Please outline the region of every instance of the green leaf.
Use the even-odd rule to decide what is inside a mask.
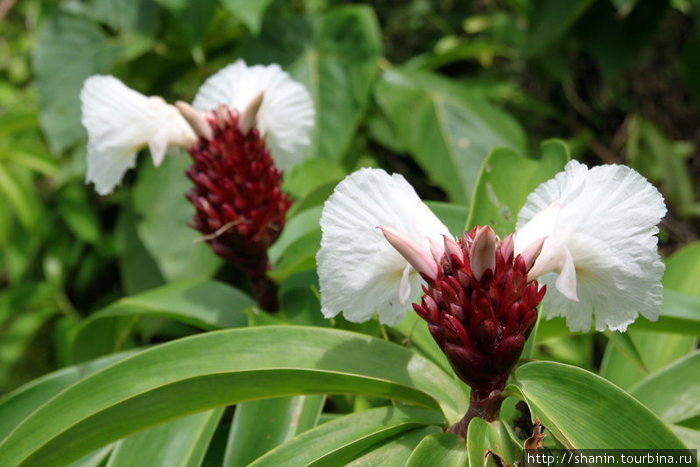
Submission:
[[[65,463],[108,443],[155,424],[194,412],[255,399],[300,394],[340,393],[361,394],[390,398],[443,411],[448,422],[456,422],[466,410],[467,401],[462,391],[443,371],[427,360],[397,345],[361,334],[301,326],[266,326],[212,332],[174,341],[137,354],[88,377],[62,392],[32,414],[0,443],[0,456],[8,466],[21,465],[50,466]]]
[[[125,358],[134,352],[124,352],[119,354],[114,354],[78,365],[65,368],[48,374],[27,384],[4,396],[0,401],[0,439],[5,437],[25,418],[51,398],[69,386],[100,369]]]
[[[137,232],[144,245],[158,265],[163,276],[169,281],[191,278],[209,277],[221,266],[221,261],[201,239],[201,235],[186,224],[192,222],[194,208],[184,197],[185,193],[189,192],[193,184],[185,177],[185,170],[192,164],[188,155],[179,157],[167,157],[157,169],[149,162],[140,167],[139,178],[133,192],[133,205],[135,213],[141,218],[137,225]]]
[[[284,174],[284,179],[283,190],[288,193],[292,194],[295,198],[300,199],[307,197],[311,192],[320,187],[332,183],[337,183],[344,178],[346,174],[344,169],[338,164],[326,159],[318,158],[307,158],[301,163],[293,167]]]
[[[426,425],[439,425],[445,421],[436,411],[419,407],[405,406],[390,406],[372,409],[340,417],[308,431],[264,456],[251,464],[251,467],[276,466],[332,466],[343,465],[374,444],[400,432]]]
[[[313,98],[316,109],[316,126],[310,151],[311,156],[336,161],[342,160],[348,149],[369,102],[370,94],[382,54],[381,36],[373,8],[363,5],[346,5],[330,9],[327,13],[304,17],[280,18],[276,17],[264,22],[261,35],[257,38],[242,42],[239,54],[251,63],[279,63],[295,78],[307,86]]]
[[[217,408],[177,419],[154,427],[131,436],[117,443],[108,463],[110,467],[131,467],[141,465],[152,467],[197,467],[201,464],[215,430],[224,412],[224,408]]]
[[[89,454],[70,464],[68,467],[101,467],[105,465],[105,461],[112,451],[115,445],[111,444],[95,451]]]
[[[298,213],[287,222],[283,231],[278,239],[268,250],[268,256],[273,264],[278,263],[283,257],[288,249],[294,244],[312,234],[316,234],[320,236],[320,226],[319,224],[322,210],[322,206],[318,206],[310,208]]]
[[[61,217],[66,223],[76,237],[84,241],[92,244],[96,244],[102,241],[99,224],[96,215],[88,203],[85,190],[77,186],[68,186],[65,190],[61,192],[57,208]]]
[[[661,309],[661,313],[657,321],[650,321],[641,317],[627,329],[629,330],[640,330],[662,332],[668,332],[696,336],[700,335],[700,297],[689,295],[666,288],[663,292],[663,301]]]
[[[464,226],[469,212],[469,208],[465,206],[449,203],[430,201],[425,202],[431,210],[445,225],[452,234],[459,236],[464,232]]]
[[[567,448],[584,449],[685,449],[684,445],[662,421],[648,409],[631,396],[604,379],[579,368],[554,362],[534,362],[523,365],[514,372],[513,385],[509,385],[510,390],[519,392],[528,404],[533,415],[538,416],[550,433]]]
[[[447,192],[452,202],[469,205],[480,168],[488,153],[496,146],[508,147],[519,153],[526,153],[526,138],[523,130],[511,116],[491,105],[481,96],[456,82],[448,80],[431,73],[415,71],[403,68],[393,67],[384,73],[375,93],[375,99],[394,126],[403,144],[432,181]]]
[[[403,432],[371,447],[371,450],[346,465],[346,467],[404,467],[410,455],[417,445],[427,436],[433,433],[442,431],[439,427],[433,426],[423,427]]]
[[[606,349],[600,371],[601,375],[622,388],[627,389],[650,373],[662,368],[692,351],[695,347],[696,335],[682,335],[669,333],[629,330],[628,334],[635,348],[637,349],[643,365],[639,364],[638,359],[625,354],[612,345]]]
[[[406,467],[420,467],[432,465],[450,467],[460,467],[466,465],[468,458],[468,453],[465,444],[465,440],[454,434],[441,432],[431,434],[425,437],[414,450],[406,463]]]
[[[62,152],[82,138],[85,132],[80,123],[80,110],[79,93],[84,80],[94,74],[107,71],[119,57],[123,49],[122,45],[109,39],[97,24],[86,19],[59,12],[42,22],[34,55],[33,62],[37,78],[37,85],[41,110],[40,121],[52,152]]]
[[[315,426],[317,423],[325,401],[325,396],[321,395],[295,396],[247,402],[237,405],[229,436],[223,467],[234,467],[249,464],[257,458],[291,438]]]
[[[255,301],[247,295],[232,287],[220,282],[199,279],[176,282],[136,295],[123,298],[90,316],[79,328],[73,342],[73,360],[79,361],[94,357],[103,353],[109,353],[119,349],[121,343],[139,319],[147,316],[171,319],[206,330],[245,326],[247,322],[246,308],[255,305]],[[105,335],[105,329],[117,329],[113,336]],[[111,327],[114,320],[125,324],[115,328]]]
[[[556,173],[561,172],[569,159],[568,148],[564,142],[557,140],[550,140],[541,143],[542,156],[540,160],[528,159],[507,148],[497,148],[490,152],[481,167],[474,191],[472,206],[466,228],[470,228],[477,225],[491,225],[501,237],[514,232],[518,214],[528,196],[537,186],[553,177]]]
[[[255,1],[243,0],[221,0],[222,5],[229,10],[241,20],[251,31],[256,36],[260,31],[262,20],[265,12],[272,0],[259,0]]]
[[[653,411],[663,420],[670,423],[678,423],[696,416],[700,415],[700,351],[696,351],[684,358],[679,360],[641,381],[630,389],[630,394]]]
[[[7,203],[11,205],[14,212],[21,224],[25,229],[30,231],[36,229],[38,223],[43,216],[42,201],[33,185],[33,181],[30,177],[24,176],[10,166],[0,165],[0,195],[3,199],[3,203]]]
[[[501,465],[491,457],[497,454],[506,464],[513,465],[515,456],[512,444],[507,431],[502,425],[501,421],[487,422],[480,418],[473,418],[469,424],[467,434],[467,447],[469,455],[469,467],[484,467],[489,459],[488,465],[496,466]]]
[[[694,150],[692,144],[684,144],[670,141],[654,124],[635,115],[629,122],[629,136],[626,146],[631,166],[645,176],[661,185],[661,190],[670,202],[676,206],[684,216],[691,215],[695,202],[695,189],[692,176],[687,167],[686,160]]]
[[[664,287],[700,298],[700,283],[697,279],[700,275],[700,241],[697,241],[684,247],[677,251],[670,257],[666,261],[666,269],[663,280]]]

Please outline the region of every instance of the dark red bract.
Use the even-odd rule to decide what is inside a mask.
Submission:
[[[195,185],[187,195],[196,210],[192,226],[201,232],[216,254],[238,265],[251,279],[258,301],[263,308],[276,308],[276,295],[272,304],[271,291],[264,288],[271,286],[265,275],[270,266],[266,250],[278,239],[285,224],[286,213],[292,203],[288,196],[281,191],[282,174],[276,167],[265,144],[257,129],[252,129],[246,135],[239,129],[239,114],[222,105],[207,117],[214,136],[208,140],[202,137],[188,151],[192,157],[193,165],[185,172]]]
[[[438,274],[434,280],[426,279],[428,285],[423,287],[425,293],[420,304],[413,304],[414,309],[428,324],[431,334],[446,356],[457,375],[472,388],[472,401],[486,401],[493,391],[501,392],[512,369],[517,362],[527,339],[537,319],[537,307],[545,293],[545,287],[538,289],[537,281],[527,279],[528,266],[522,256],[514,256],[512,238],[508,237],[501,243],[496,236],[494,269],[486,269],[478,279],[473,271],[470,253],[478,228],[464,234],[456,243],[458,250],[446,247],[445,253],[438,265]]]

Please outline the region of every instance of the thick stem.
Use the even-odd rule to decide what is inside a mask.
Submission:
[[[481,418],[489,422],[496,420],[499,414],[504,397],[502,389],[495,389],[488,392],[479,390],[472,388],[470,399],[470,405],[468,411],[461,420],[447,430],[448,432],[457,434],[466,439],[467,429],[470,421],[476,417]]]
[[[245,271],[249,277],[256,300],[262,309],[273,313],[279,311],[278,290],[278,285],[267,276],[267,272],[270,268],[270,263],[266,253],[257,264],[252,267],[246,268]]]

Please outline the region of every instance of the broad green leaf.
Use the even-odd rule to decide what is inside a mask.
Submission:
[[[420,407],[404,406],[381,407],[347,415],[321,425],[300,435],[252,463],[250,467],[275,466],[331,466],[343,465],[352,460],[372,445],[400,432],[427,425],[440,425],[445,421],[437,412]]]
[[[629,356],[619,350],[613,345],[609,345],[606,349],[599,374],[624,389],[629,388],[650,373],[665,367],[670,363],[686,355],[695,348],[696,340],[696,335],[683,335],[650,331],[641,331],[629,330],[627,334],[637,350],[644,365],[639,365],[638,359]]]
[[[560,43],[561,39],[591,5],[594,0],[572,0],[568,1],[550,0],[538,0],[532,9],[527,36],[527,44],[524,51],[528,56],[536,56],[548,52],[550,48]]]
[[[286,248],[283,256],[275,265],[275,269],[267,274],[278,282],[280,282],[295,274],[316,268],[316,255],[320,247],[321,237],[321,232],[317,225],[314,225],[314,230],[295,241]]]
[[[373,8],[363,5],[346,5],[330,9],[327,13],[306,17],[272,18],[264,23],[259,37],[242,42],[239,54],[250,63],[279,63],[295,78],[307,86],[313,98],[316,109],[316,127],[310,151],[311,156],[339,161],[345,156],[369,102],[371,89],[382,53],[381,36]]]
[[[151,0],[93,0],[85,3],[72,2],[64,4],[64,9],[74,14],[87,17],[97,22],[103,23],[122,33],[136,33],[142,35],[151,35],[155,32],[158,25],[159,12],[155,2]]]
[[[360,334],[334,330],[296,326],[266,326],[211,332],[175,341],[147,350],[93,374],[62,392],[33,413],[0,443],[0,456],[8,466],[21,465],[51,466],[71,461],[99,447],[137,431],[180,416],[216,407],[262,398],[301,394],[341,393],[369,395],[394,399],[443,411],[448,422],[456,422],[466,410],[467,402],[462,390],[440,369],[429,361],[395,344]]]
[[[469,456],[469,467],[482,467],[486,465],[495,466],[501,465],[497,462],[492,457],[496,455],[509,465],[513,465],[515,458],[514,450],[508,433],[500,421],[488,422],[480,418],[473,418],[470,422],[468,427],[466,444]]]
[[[338,164],[326,159],[320,158],[307,158],[300,164],[293,167],[284,174],[284,179],[283,190],[298,199],[302,199],[306,197],[313,191],[319,187],[331,183],[337,183],[345,177],[346,173],[344,169]]]
[[[656,415],[631,396],[599,376],[576,367],[553,362],[532,362],[522,366],[514,372],[512,385],[507,388],[519,393],[528,404],[533,415],[538,416],[549,432],[567,448],[584,449],[684,449],[684,445]]]
[[[183,155],[179,157],[167,157],[157,169],[150,161],[140,167],[138,181],[133,192],[133,205],[135,213],[141,218],[137,225],[138,234],[144,245],[157,263],[162,274],[169,281],[189,278],[210,277],[220,265],[221,261],[201,238],[201,234],[187,225],[192,222],[194,207],[183,197],[192,187],[192,183],[185,177],[185,170],[192,164],[189,156]]]
[[[443,223],[454,236],[461,236],[464,231],[464,226],[469,212],[469,208],[465,206],[449,203],[430,201],[425,202],[431,210]]]
[[[466,228],[469,229],[477,225],[490,225],[502,237],[512,233],[515,229],[518,214],[530,193],[538,186],[562,170],[569,159],[569,153],[566,144],[558,140],[550,140],[543,143],[541,147],[542,156],[540,160],[528,159],[508,148],[497,148],[490,152],[481,167],[474,191],[472,206]]]
[[[664,287],[670,289],[688,294],[696,297],[700,297],[700,283],[697,279],[700,275],[700,240],[688,245],[677,251],[666,260],[666,269],[663,280]]]
[[[0,438],[4,438],[9,433],[25,418],[51,398],[72,384],[102,368],[118,361],[132,354],[134,352],[125,352],[118,354],[113,354],[96,360],[65,368],[45,375],[19,388],[0,399]]]
[[[321,215],[322,206],[318,206],[310,208],[298,213],[287,222],[283,231],[278,239],[268,250],[268,255],[272,263],[275,264],[279,262],[289,248],[295,243],[313,233],[320,233],[320,227],[319,223]]]
[[[249,464],[257,458],[291,438],[315,426],[317,423],[326,398],[322,395],[302,396],[275,398],[247,402],[237,405],[234,414],[223,464],[224,467],[234,467]]]
[[[419,467],[431,465],[450,467],[460,467],[466,465],[468,460],[468,453],[465,444],[465,439],[454,434],[441,432],[431,434],[425,437],[412,452],[406,463],[406,467]]]
[[[385,441],[372,446],[369,451],[346,465],[346,467],[404,467],[410,455],[417,445],[427,436],[433,433],[440,432],[441,428],[434,426],[423,427],[401,433]]]
[[[384,73],[375,93],[375,99],[394,126],[403,144],[432,181],[447,192],[452,202],[469,205],[481,165],[493,147],[504,146],[522,154],[526,152],[526,138],[522,129],[512,117],[488,103],[480,95],[470,91],[467,87],[434,74],[393,67]]]
[[[210,280],[186,280],[168,284],[140,294],[123,298],[95,313],[82,323],[74,339],[73,346],[73,361],[81,361],[101,354],[119,350],[119,345],[124,338],[124,333],[129,333],[138,320],[144,317],[160,317],[174,320],[206,330],[246,326],[247,317],[243,310],[254,305],[255,301],[247,295],[232,287],[223,283]],[[114,335],[105,335],[104,331],[112,328],[114,320],[125,324],[116,326]]]
[[[62,152],[82,138],[85,132],[80,123],[80,110],[79,93],[84,80],[94,74],[107,71],[122,53],[123,45],[108,38],[99,26],[92,21],[79,17],[58,12],[42,22],[33,60],[37,81],[41,111],[40,117],[41,125],[52,152]]]
[[[678,423],[690,418],[700,415],[700,350],[695,352],[657,372],[652,374],[632,387],[629,391],[631,395],[657,414],[663,420],[670,423]]]
[[[160,286],[166,282],[154,259],[145,247],[136,230],[137,218],[131,203],[127,203],[120,212],[115,231],[115,240],[117,251],[117,259],[122,283],[126,294],[133,295]]]
[[[259,33],[263,17],[266,10],[272,0],[259,0],[255,1],[243,0],[221,0],[221,4],[235,15],[250,29],[253,34],[257,34]]]
[[[115,445],[111,444],[95,451],[72,463],[67,467],[100,467],[104,466],[107,458],[111,453]]]
[[[194,414],[165,423],[135,434],[116,443],[107,467],[132,467],[140,465],[151,467],[198,467],[202,461],[218,423],[224,411],[223,407]]]

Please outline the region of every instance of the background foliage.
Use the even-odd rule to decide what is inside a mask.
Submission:
[[[512,397],[500,422],[475,424],[465,445],[440,430],[463,414],[468,397],[417,317],[409,316],[397,329],[383,329],[375,322],[357,325],[320,316],[314,257],[320,241],[319,210],[337,182],[357,167],[371,165],[404,174],[455,235],[476,224],[491,224],[501,234],[510,232],[528,191],[560,170],[570,156],[591,164],[624,162],[657,184],[670,207],[659,234],[667,266],[663,315],[655,324],[640,319],[627,333],[571,334],[560,320],[541,321],[525,363],[514,375],[511,393],[525,400],[550,430],[548,443],[582,447],[667,447],[700,445],[700,379],[697,337],[700,332],[699,154],[700,134],[700,5],[691,0],[523,0],[483,1],[430,0],[362,2],[323,0],[68,0],[4,0],[0,4],[0,375],[0,455],[10,465],[63,465],[85,455],[76,465],[134,466],[134,458],[153,466],[280,465],[278,459],[296,459],[299,465],[423,465],[424,456],[442,456],[444,465],[482,465],[484,449],[493,448],[512,464],[522,435]],[[281,288],[282,312],[274,317],[257,312],[241,272],[217,259],[187,224],[194,211],[186,201],[188,157],[168,158],[158,170],[144,157],[115,194],[100,198],[84,183],[86,135],[80,124],[79,91],[85,78],[96,73],[113,74],[142,93],[190,101],[204,78],[241,56],[251,63],[279,63],[310,90],[318,112],[311,159],[285,173],[285,188],[295,199],[286,229],[270,253]]]

